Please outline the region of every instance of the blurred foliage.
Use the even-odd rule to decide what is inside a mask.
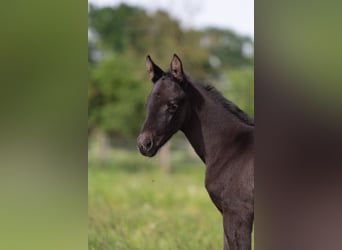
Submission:
[[[199,158],[191,159],[184,148],[175,149],[171,159],[172,175],[166,175],[160,172],[158,158],[144,158],[132,147],[124,147],[120,145],[112,148],[108,158],[106,162],[99,163],[93,148],[89,151],[88,188],[88,249],[98,249],[105,250],[116,249],[120,250],[129,249],[167,250],[210,249],[222,249],[223,242],[222,223],[221,216],[210,199],[203,185],[204,171],[204,166]]]
[[[101,61],[101,62],[91,69],[90,73],[92,76],[88,89],[89,111],[89,120],[88,124],[90,128],[94,128],[98,127],[104,131],[125,136],[129,136],[132,132],[140,129],[140,121],[143,120],[144,108],[144,101],[148,93],[148,82],[140,82],[134,74],[135,70],[131,69],[131,64],[117,56],[111,56]]]
[[[124,150],[120,147],[114,147],[111,152],[110,157],[106,163],[99,164],[91,150],[89,154],[89,176],[88,197],[89,249],[149,249],[153,250],[162,249],[168,250],[175,249],[222,249],[222,232],[221,217],[210,200],[203,186],[204,172],[199,161],[183,160],[188,157],[185,150],[177,150],[172,156],[171,162],[173,171],[172,175],[161,174],[157,158],[142,158],[136,150]]]
[[[249,114],[249,115],[254,116],[254,111],[253,107],[254,99],[254,92],[253,85],[250,84],[254,82],[254,68],[250,67],[245,67],[243,68],[236,68],[229,70],[225,71],[221,80],[218,87],[222,92],[222,94],[229,97],[229,99],[235,103],[238,103],[240,108]]]
[[[254,62],[253,49],[254,44],[251,38],[241,36],[232,31],[215,28],[208,28],[201,30],[183,29],[177,20],[173,19],[167,12],[159,10],[153,13],[148,13],[142,8],[122,4],[115,7],[96,7],[90,4],[88,13],[89,25],[88,59],[89,63],[88,103],[88,127],[90,132],[95,129],[100,130],[108,134],[123,137],[134,137],[138,132],[142,123],[145,111],[144,102],[151,87],[145,71],[145,57],[149,53],[162,68],[166,69],[169,65],[173,53],[177,53],[182,59],[186,71],[195,79],[208,82],[214,85],[239,106],[252,114],[254,106],[253,101],[253,66]]]

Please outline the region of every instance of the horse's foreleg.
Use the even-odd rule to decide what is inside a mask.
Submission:
[[[224,234],[224,250],[230,250],[229,247],[228,239],[225,233]]]
[[[223,212],[224,231],[225,237],[224,250],[251,250],[251,236],[253,220],[253,213],[245,214],[242,215],[237,213],[234,211],[228,209]]]

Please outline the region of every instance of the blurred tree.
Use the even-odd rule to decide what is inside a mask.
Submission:
[[[141,82],[135,74],[135,69],[128,63],[117,56],[111,56],[103,60],[94,67],[91,71],[91,75],[88,88],[88,101],[89,105],[88,110],[89,122],[88,126],[91,128],[98,128],[110,134],[124,136],[128,137],[137,134],[143,121],[144,111],[144,105],[145,99],[148,93],[149,82]]]
[[[89,6],[88,21],[90,30],[98,35],[100,39],[98,40],[100,48],[105,49],[110,49],[117,52],[122,52],[128,49],[129,45],[129,41],[131,37],[129,33],[130,24],[128,20],[133,16],[138,15],[142,12],[145,12],[141,9],[136,7],[129,6],[125,4],[122,4],[116,8],[109,7],[99,8],[95,7],[92,5]]]
[[[242,67],[240,68],[236,68],[225,71],[221,80],[219,83],[218,89],[233,102],[239,106],[243,110],[251,116],[254,116],[254,67]]]
[[[189,30],[185,31],[181,29],[179,22],[171,18],[167,12],[159,10],[152,14],[147,14],[145,10],[123,4],[115,8],[105,7],[107,8],[97,8],[90,5],[89,16],[89,26],[91,30],[99,38],[98,43],[98,48],[102,50],[109,50],[117,53],[128,54],[133,57],[138,58],[143,58],[148,54],[157,59],[162,68],[168,67],[173,53],[177,53],[184,61],[184,65],[187,65],[188,71],[198,78],[208,80],[214,70],[209,63],[209,50],[200,46],[201,36],[201,31]]]
[[[253,66],[254,62],[253,51],[253,42],[251,38],[243,36],[241,36],[230,30],[226,30],[215,28],[208,28],[203,30],[203,34],[201,40],[201,46],[208,48],[210,52],[212,57],[210,62],[215,66],[220,66],[223,68],[227,67],[231,68],[234,67],[249,66]]]

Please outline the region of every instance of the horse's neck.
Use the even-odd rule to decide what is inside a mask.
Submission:
[[[223,151],[225,157],[233,157],[232,152],[233,154],[237,146],[237,139],[241,134],[248,133],[253,129],[246,125],[238,119],[221,105],[208,96],[209,94],[204,90],[196,88],[195,91],[198,91],[197,98],[201,96],[201,105],[196,105],[197,100],[191,100],[192,104],[191,113],[183,129],[183,131],[198,155],[206,165],[215,163],[221,158],[222,160]]]

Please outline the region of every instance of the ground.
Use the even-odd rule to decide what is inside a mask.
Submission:
[[[223,235],[221,216],[212,203],[204,187],[204,167],[201,162],[189,158],[184,150],[172,152],[172,172],[168,175],[163,174],[159,166],[158,158],[150,159],[140,156],[136,150],[114,148],[110,153],[110,157],[103,163],[89,159],[88,196],[88,226],[89,250],[139,250],[181,250],[222,249]]]

